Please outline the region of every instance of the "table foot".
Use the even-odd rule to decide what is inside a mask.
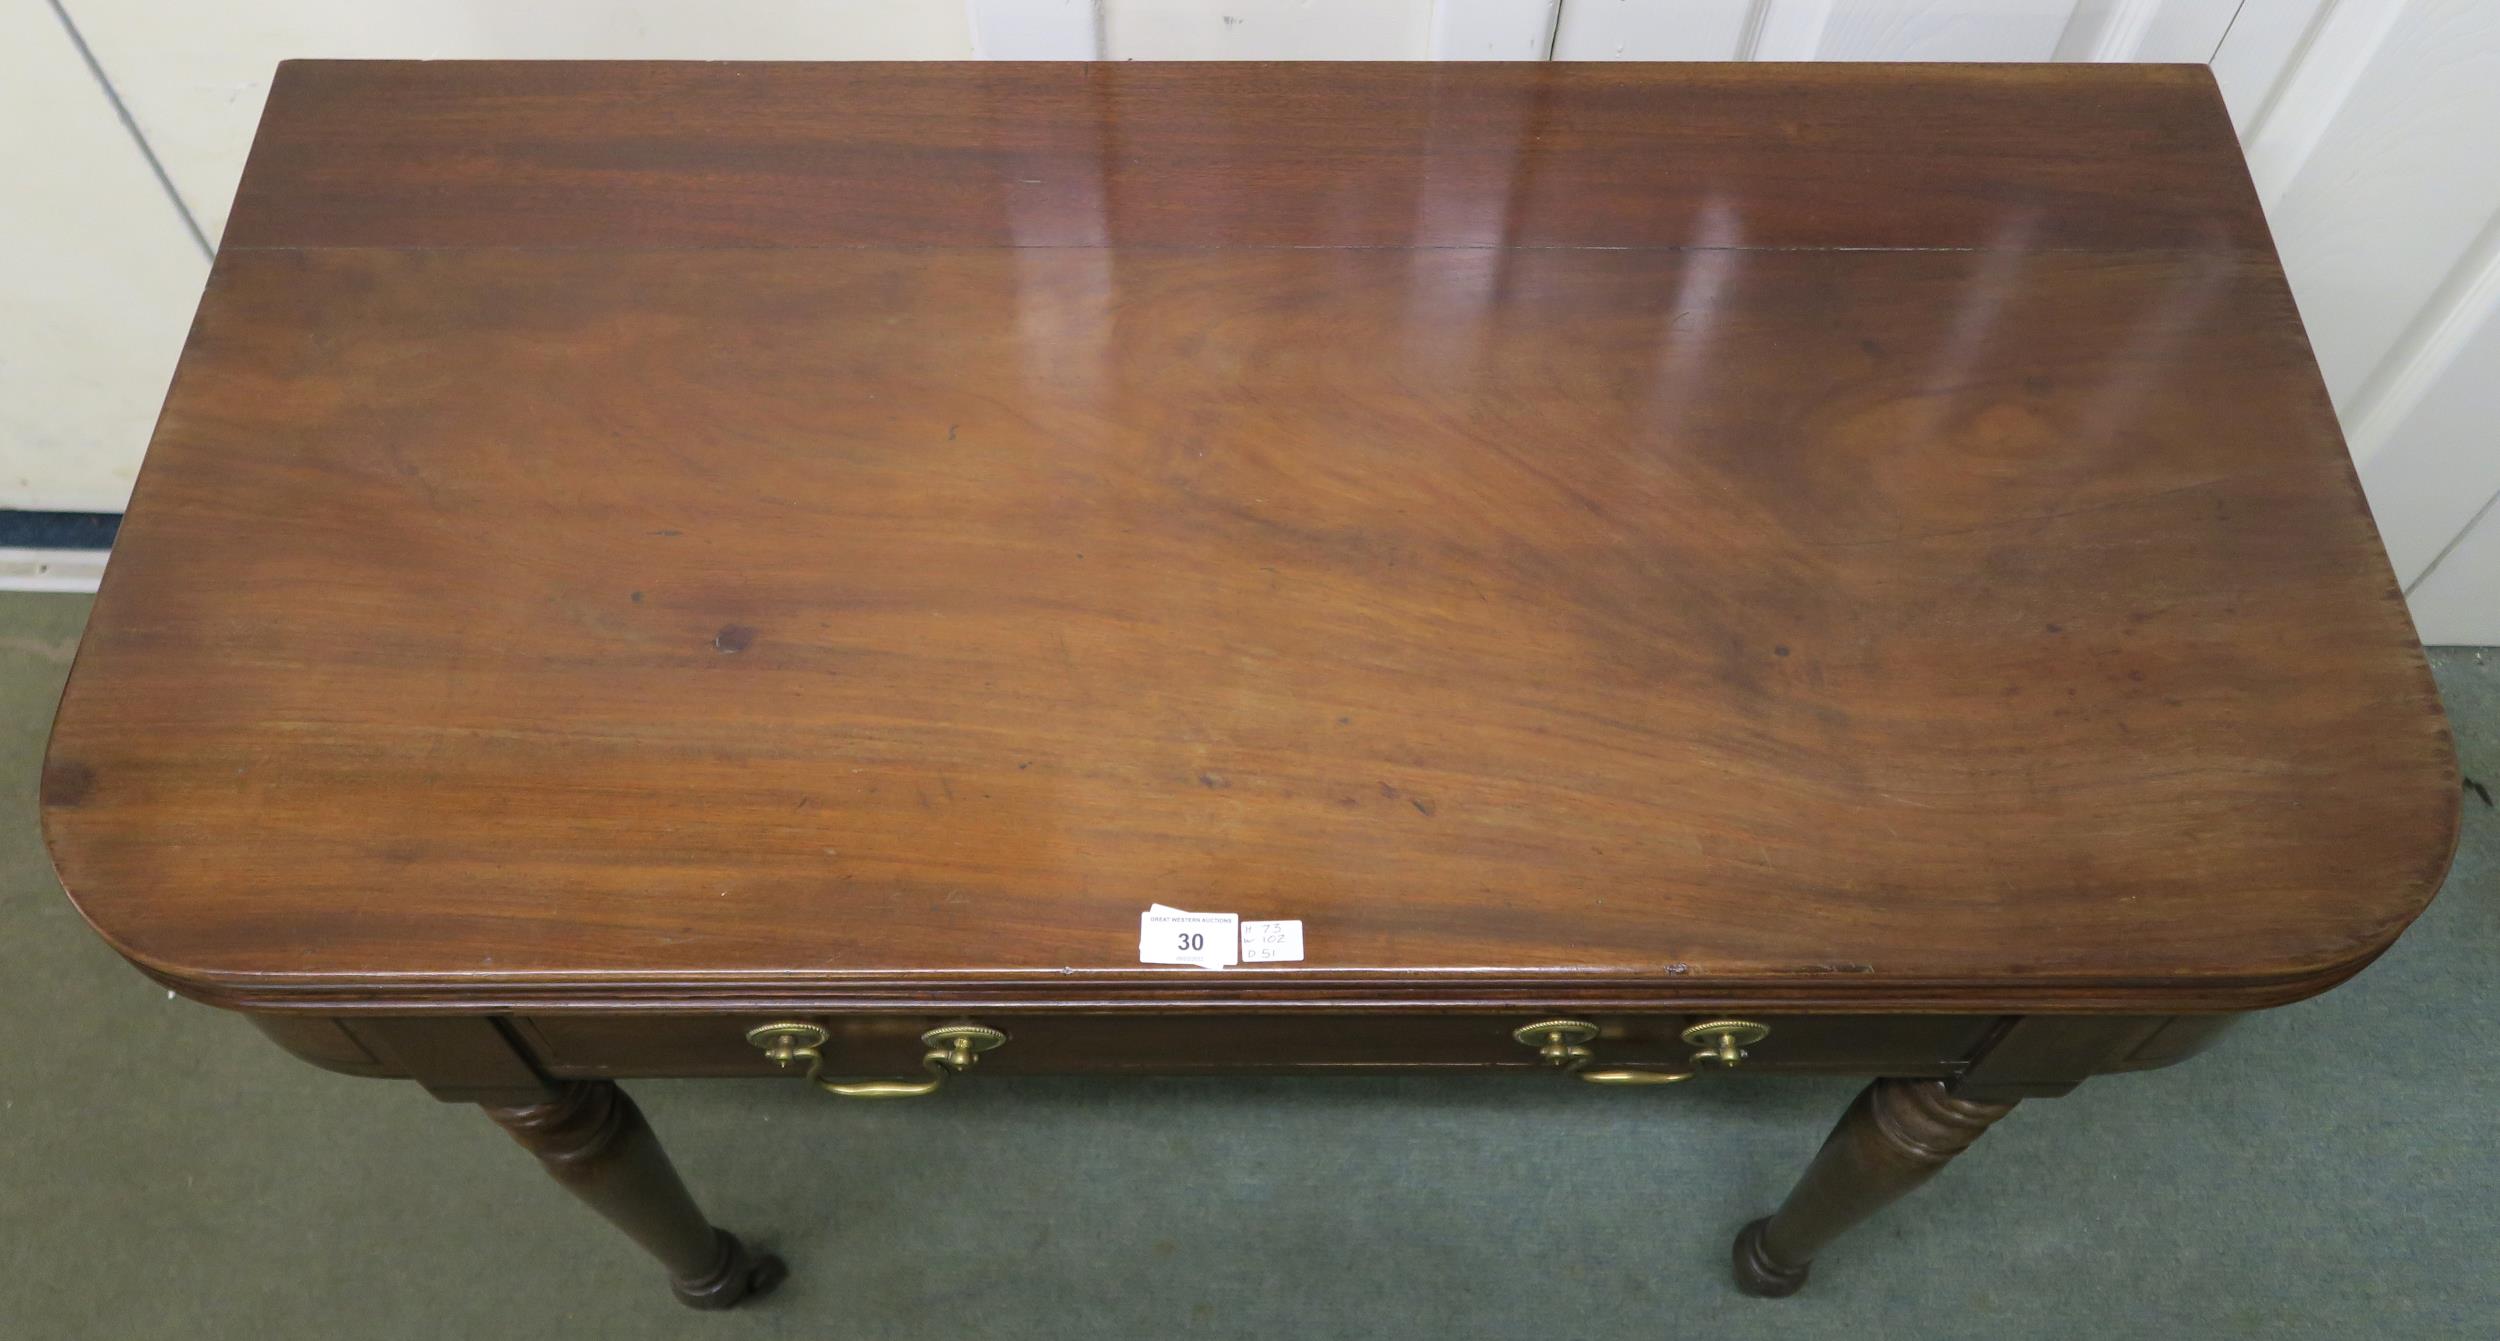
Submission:
[[[1783,1267],[1766,1256],[1763,1249],[1763,1235],[1770,1222],[1769,1216],[1748,1223],[1739,1233],[1733,1247],[1734,1282],[1742,1293],[1761,1298],[1785,1297],[1798,1291],[1808,1280],[1811,1264]]]
[[[698,1281],[672,1280],[672,1290],[680,1302],[691,1308],[710,1311],[728,1309],[746,1299],[767,1295],[787,1277],[787,1266],[779,1256],[768,1251],[749,1249],[737,1236],[725,1230],[716,1230],[722,1257],[716,1270]]]
[[[1857,1097],[1775,1215],[1746,1226],[1733,1247],[1738,1288],[1758,1297],[1784,1297],[1804,1286],[1813,1258],[1833,1239],[1927,1181],[2016,1105],[1956,1098],[1938,1080],[1875,1080]]]
[[[690,1307],[715,1311],[768,1292],[788,1275],[780,1257],[750,1249],[734,1235],[712,1225],[698,1209],[637,1106],[611,1081],[572,1081],[552,1088],[543,1101],[522,1105],[488,1107],[486,1111],[564,1187],[651,1253],[668,1271],[675,1296]]]

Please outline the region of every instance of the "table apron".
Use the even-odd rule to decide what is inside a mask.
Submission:
[[[1537,1070],[1548,1064],[1512,1035],[1522,1026],[1547,1018],[1582,1018],[1597,1027],[1590,1066],[1695,1070],[1685,1031],[1714,1018],[1741,1018],[1768,1026],[1769,1035],[1747,1047],[1741,1065],[1752,1072],[1945,1077],[1974,1090],[2020,1098],[2061,1093],[2091,1074],[2167,1065],[2204,1048],[2234,1016],[2081,1016],[1548,1012],[1431,1012],[1156,1014],[1022,1011],[843,1014],[542,1012],[522,1015],[253,1015],[254,1022],[290,1052],[329,1069],[360,1075],[413,1077],[447,1100],[511,1094],[545,1081],[592,1078],[771,1077],[785,1074],[746,1037],[757,1026],[784,1021],[821,1028],[826,1075],[905,1076],[918,1071],[924,1031],[951,1024],[976,1023],[999,1029],[1008,1040],[978,1062],[982,1076],[1061,1074],[1320,1073],[1474,1069]]]

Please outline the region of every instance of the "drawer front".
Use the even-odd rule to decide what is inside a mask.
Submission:
[[[1004,1032],[1008,1041],[980,1058],[980,1074],[1177,1073],[1284,1071],[1393,1071],[1441,1068],[1539,1069],[1545,1065],[1512,1031],[1546,1017],[1532,1012],[1468,1014],[1065,1014],[994,1012],[966,1016],[838,1015],[537,1015],[514,1020],[515,1032],[549,1073],[560,1077],[767,1076],[782,1074],[745,1038],[748,1029],[783,1019],[825,1029],[826,1075],[903,1077],[918,1074],[922,1032],[949,1023],[980,1023]],[[1998,1016],[1798,1016],[1754,1015],[1771,1033],[1747,1048],[1748,1070],[1923,1076],[1946,1074],[1969,1056]],[[1599,1027],[1592,1065],[1692,1069],[1683,1030],[1722,1015],[1581,1015]]]

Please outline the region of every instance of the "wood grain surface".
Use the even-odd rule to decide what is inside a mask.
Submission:
[[[809,67],[295,65],[286,69],[61,710],[43,791],[55,863],[84,914],[142,966],[197,996],[269,1009],[989,1002],[1092,1008],[1600,1001],[1936,1011],[2238,1009],[2321,991],[2380,953],[2436,889],[2454,842],[2457,780],[2443,718],[2209,81],[2201,70],[1818,67]],[[1210,972],[1136,964],[1137,915],[1151,902],[1306,922],[1308,961]]]
[[[2202,67],[1770,64],[1476,63],[903,63],[289,62],[281,67],[224,239],[225,247],[313,246],[1444,246],[2185,246],[2266,251],[2268,234],[2217,93]]]

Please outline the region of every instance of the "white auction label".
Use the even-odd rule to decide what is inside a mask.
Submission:
[[[1239,963],[1239,920],[1237,914],[1208,914],[1188,912],[1156,904],[1140,916],[1140,963],[1189,965],[1212,969]]]
[[[1304,958],[1303,925],[1300,920],[1244,921],[1239,928],[1242,963],[1300,961]]]

